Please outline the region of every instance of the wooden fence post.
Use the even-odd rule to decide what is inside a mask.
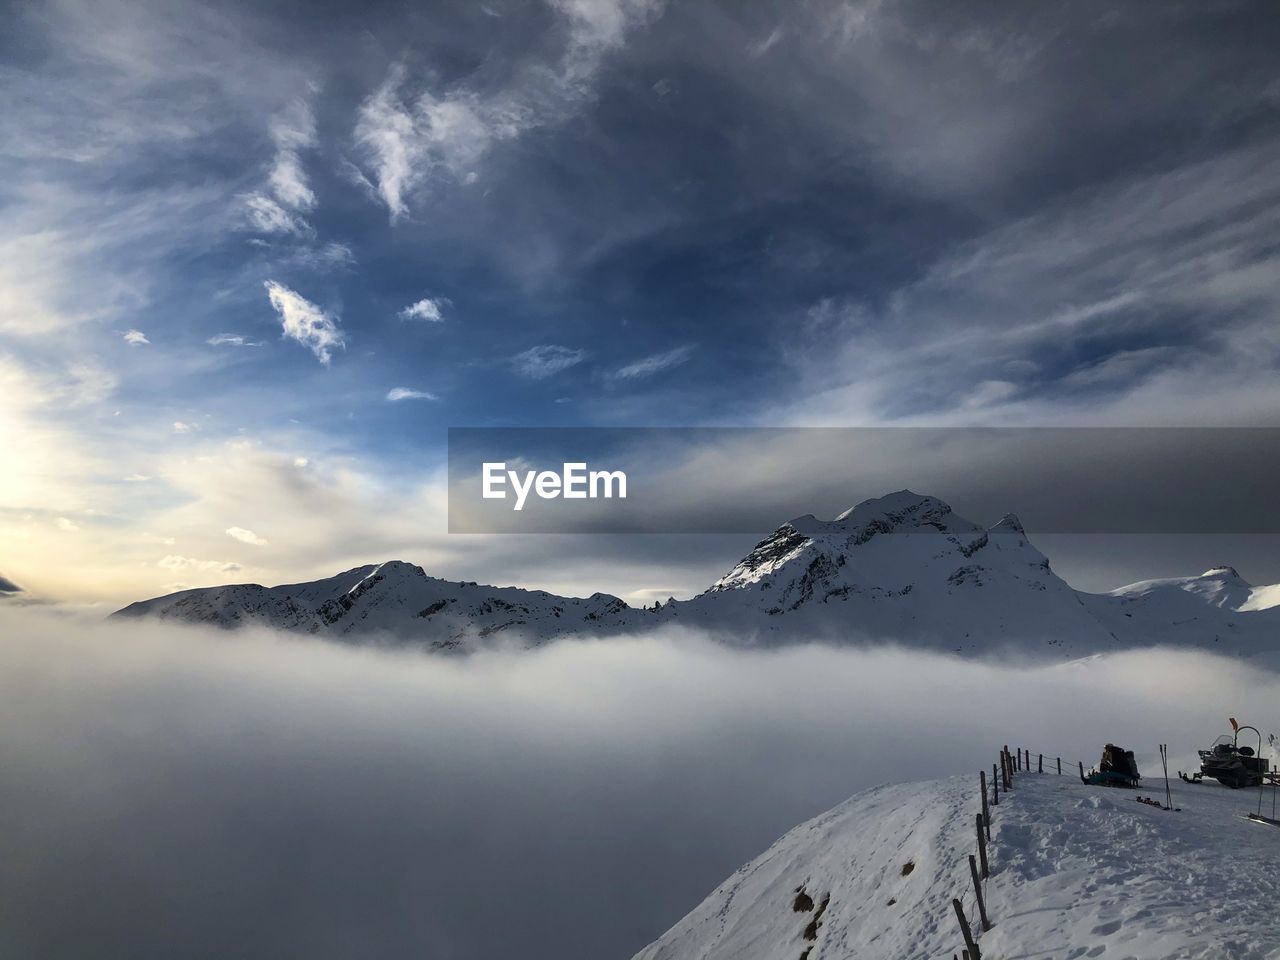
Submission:
[[[977,837],[981,868],[981,875],[984,880],[989,876],[989,867],[987,855],[986,843],[989,836],[989,831],[984,835],[984,826],[979,818],[977,822]]]
[[[992,782],[993,794],[992,805],[998,805],[999,799],[999,780],[997,776],[996,764],[993,764],[992,771]]]
[[[1078,761],[1079,767],[1079,771],[1080,777],[1082,781],[1087,783],[1084,772],[1083,765],[1083,761]]]
[[[980,954],[977,947],[973,939],[971,928],[964,914],[962,905],[959,899],[953,899],[953,907],[960,925],[967,950],[972,960],[980,960]]]
[[[1057,775],[1062,776],[1061,758],[1059,756],[1057,759]]]
[[[985,771],[980,771],[980,782],[983,826],[988,829],[990,821],[988,802],[988,794]]]
[[[983,931],[985,932],[991,930],[991,924],[987,916],[977,864],[973,855],[969,855],[968,859],[975,890],[978,908]]]
[[[1038,758],[1038,773],[1043,773],[1043,765],[1044,755],[1041,753]]]

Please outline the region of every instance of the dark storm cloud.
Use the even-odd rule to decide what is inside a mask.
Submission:
[[[801,648],[775,654],[732,652],[692,636],[557,645],[538,652],[447,660],[244,634],[210,636],[147,625],[116,626],[6,614],[0,658],[0,797],[8,825],[0,875],[0,953],[44,958],[281,957],[565,958],[626,958],[692,907],[730,872],[799,821],[874,783],[973,771],[1005,740],[1087,762],[1110,739],[1133,746],[1148,767],[1157,742],[1173,743],[1172,764],[1186,767],[1232,714],[1262,726],[1278,691],[1274,675],[1196,654],[1143,652],[1089,664],[1027,670],[878,651]],[[973,714],[973,703],[1000,703],[999,716]]]

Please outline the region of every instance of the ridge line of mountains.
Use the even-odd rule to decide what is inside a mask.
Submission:
[[[807,515],[779,526],[701,595],[652,609],[631,607],[618,597],[600,593],[584,598],[431,577],[416,565],[398,560],[358,567],[323,580],[270,587],[248,583],[193,589],[131,604],[111,616],[233,627],[255,625],[353,643],[395,643],[460,653],[498,642],[534,647],[563,637],[640,632],[674,624],[705,631],[734,645],[770,647],[812,641],[852,644],[880,641],[971,656],[1007,647],[1030,657],[1072,658],[1128,648],[1161,645],[1192,646],[1247,657],[1280,657],[1280,586],[1253,587],[1229,567],[1217,567],[1195,577],[1142,581],[1102,595],[1077,591],[1056,575],[1013,514],[988,529],[956,515],[944,501],[905,490],[861,503],[829,522]]]

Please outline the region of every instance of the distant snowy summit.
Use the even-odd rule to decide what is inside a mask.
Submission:
[[[747,629],[755,622],[767,636],[797,631],[826,640],[844,633],[973,653],[1015,639],[1060,646],[1087,642],[1091,648],[1114,643],[1074,590],[1054,574],[1046,557],[1030,544],[1017,517],[1009,515],[988,529],[958,516],[944,501],[905,490],[861,503],[827,523],[807,514],[780,527],[702,595],[689,602],[691,617],[709,628],[725,622]]]
[[[632,609],[619,598],[599,593],[585,599],[560,597],[546,592],[449,581],[427,575],[422,568],[400,560],[358,567],[324,580],[273,587],[245,584],[189,590],[129,605],[112,615],[117,618],[140,617],[224,627],[255,625],[355,642],[381,639],[419,644],[438,650],[468,649],[504,632],[531,644],[567,634],[618,628],[621,614]]]
[[[781,525],[701,595],[654,610],[633,608],[617,597],[599,593],[583,600],[523,589],[441,580],[402,560],[360,567],[321,581],[272,587],[250,584],[188,590],[130,605],[113,616],[154,618],[229,627],[252,624],[358,642],[385,640],[447,650],[465,650],[498,640],[532,647],[560,637],[641,631],[672,623],[707,631],[732,644],[770,646],[809,641],[845,643],[887,642],[971,655],[1007,649],[1018,655],[1071,657],[1130,647],[1163,644],[1190,645],[1249,656],[1280,653],[1280,586],[1252,587],[1229,567],[1214,568],[1198,577],[1144,581],[1103,595],[1078,592],[1057,576],[1012,514],[987,529],[957,515],[944,501],[905,490],[863,502],[829,522],[807,515]]]

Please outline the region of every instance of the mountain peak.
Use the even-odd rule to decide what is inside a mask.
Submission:
[[[270,587],[249,583],[192,589],[135,603],[114,614],[234,627],[252,624],[339,639],[390,638],[445,652],[475,649],[494,638],[534,646],[559,637],[646,629],[678,614],[681,622],[732,640],[773,644],[828,638],[847,644],[882,638],[952,653],[979,653],[1008,642],[1055,656],[1078,655],[1130,645],[1174,642],[1204,646],[1238,640],[1241,650],[1273,651],[1280,614],[1280,585],[1252,588],[1231,566],[1216,566],[1197,576],[1145,581],[1102,595],[1080,594],[1054,573],[1012,513],[990,528],[966,520],[938,498],[903,490],[862,502],[833,521],[806,515],[777,528],[703,593],[674,607],[669,599],[660,618],[630,607],[620,598],[598,592],[585,599],[429,576],[415,564],[396,559],[367,564],[321,580]],[[0,603],[15,586],[0,576]]]
[[[1210,568],[1200,575],[1199,579],[1210,579],[1243,581],[1243,579],[1235,568],[1229,565],[1223,565]]]
[[[1252,589],[1252,583],[1244,579],[1236,568],[1223,563],[1222,566],[1209,568],[1198,576],[1195,580],[1214,580],[1235,586],[1247,586]]]
[[[425,572],[420,566],[401,560],[390,560],[379,563],[373,567],[373,572],[381,574],[385,576],[391,574],[400,574],[422,576],[426,576]]]
[[[1008,513],[995,525],[991,529],[991,533],[1006,533],[1025,534],[1025,530],[1020,520],[1015,513]]]
[[[939,526],[952,512],[950,505],[935,497],[917,494],[907,488],[881,497],[864,500],[836,517],[835,523],[850,526],[857,526],[877,522],[893,528],[931,526]]]

